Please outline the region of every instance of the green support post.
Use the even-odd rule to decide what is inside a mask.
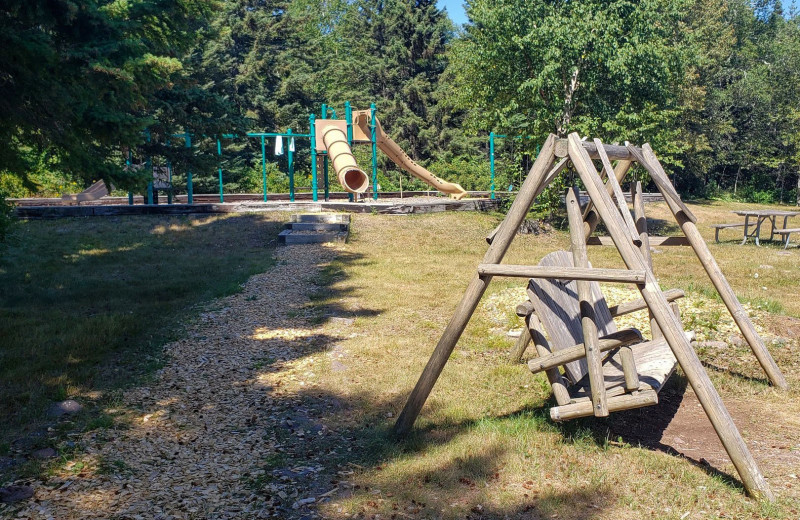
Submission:
[[[371,103],[370,108],[370,122],[372,153],[372,179],[373,199],[378,201],[377,167],[377,153],[376,130],[376,108],[375,103]]]
[[[346,133],[348,145],[352,148],[352,141],[353,137],[352,132],[352,109],[349,101],[345,101],[345,106]],[[351,202],[355,201],[353,193],[348,193],[348,200]]]
[[[191,169],[187,169],[187,200],[188,204],[193,204],[193,187],[192,174]],[[191,148],[191,137],[188,131],[185,134],[185,145],[187,148]]]
[[[290,185],[290,201],[295,201],[294,184],[294,162],[292,146],[292,130],[290,127],[287,131],[287,160],[288,174]]]
[[[312,200],[316,202],[318,198],[317,190],[318,186],[317,179],[317,159],[316,144],[315,121],[315,115],[310,113],[309,119],[311,150],[312,187]]]
[[[326,151],[323,156],[323,175],[324,195],[324,199],[326,202],[329,201],[329,169],[328,165],[329,161],[328,156]],[[322,107],[321,119],[327,119],[329,110],[333,112],[334,117],[335,119],[335,110],[329,108],[326,104],[322,104],[321,109]]]
[[[167,196],[169,205],[173,204],[173,191],[174,193],[173,183],[172,179],[173,179],[171,164],[167,161],[168,176],[168,180],[170,188]]]
[[[153,190],[152,169],[153,171],[152,165],[151,158],[147,157],[146,163],[146,167],[149,171],[149,174],[151,179],[148,183],[147,190],[147,194],[148,204],[151,205],[153,204]],[[150,140],[150,132],[146,130],[146,140],[149,144]],[[158,202],[156,199],[156,203]]]
[[[263,201],[267,203],[267,175],[266,170],[265,147],[265,137],[261,135],[261,150],[262,156],[261,160],[262,164],[262,170],[263,192]]]
[[[325,202],[329,201],[330,196],[329,189],[329,162],[327,154],[326,154],[323,159],[324,195]]]
[[[495,199],[495,146],[494,139],[495,135],[494,132],[490,132],[489,136],[490,156],[490,162],[491,190],[491,199]]]
[[[217,139],[217,146],[218,156],[220,157],[220,161],[218,170],[219,184],[219,188],[220,202],[222,203],[224,202],[223,185],[223,173],[221,163],[221,143],[220,139]]]
[[[128,201],[129,205],[133,205],[134,203],[133,192],[129,191],[128,194]],[[128,170],[131,164],[130,155],[130,150],[128,150],[128,154],[126,160],[126,166]]]

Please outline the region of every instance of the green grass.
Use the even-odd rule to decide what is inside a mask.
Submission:
[[[273,263],[271,252],[283,217],[242,215],[226,217],[132,217],[19,222],[0,251],[0,405],[0,446],[42,425],[49,403],[78,395],[82,402],[102,398],[105,392],[137,380],[160,365],[160,346],[180,334],[181,324],[198,312],[199,304],[237,291],[250,275],[267,270]],[[86,428],[108,427],[112,418],[91,415],[91,407],[87,407]]]

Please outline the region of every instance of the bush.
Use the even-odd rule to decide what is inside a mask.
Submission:
[[[11,226],[14,220],[13,211],[13,206],[7,202],[4,194],[0,190],[0,242],[4,241]]]

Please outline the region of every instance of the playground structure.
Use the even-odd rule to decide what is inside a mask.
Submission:
[[[736,469],[749,496],[771,500],[774,496],[691,344],[691,337],[685,333],[675,306],[669,302],[680,296],[680,291],[662,291],[654,274],[640,185],[634,187],[634,220],[627,206],[620,185],[634,162],[646,169],[652,179],[771,383],[781,389],[788,388],[785,380],[698,231],[695,216],[681,200],[649,145],[608,146],[597,140],[586,142],[573,133],[566,140],[549,135],[503,222],[487,237],[488,249],[395,424],[396,435],[408,434],[491,280],[496,276],[529,278],[528,300],[516,309],[526,320],[527,335],[522,336],[511,357],[518,360],[532,340],[539,356],[528,363],[533,372],[545,371],[559,405],[550,410],[552,419],[563,420],[589,415],[604,417],[615,411],[657,404],[657,393],[679,363]],[[500,264],[534,200],[571,162],[586,188],[589,200],[581,212],[576,194],[570,189],[566,196],[572,251],[551,253],[537,266]],[[601,218],[625,265],[626,269],[592,269],[585,246]],[[615,331],[611,317],[641,309],[649,310],[654,339],[643,343],[637,330]],[[643,298],[608,310],[596,282],[634,283]],[[600,174],[592,160],[601,161]],[[566,365],[564,376],[558,369]]]
[[[457,200],[461,200],[467,193],[460,185],[448,182],[436,176],[410,158],[384,131],[377,117],[374,102],[368,110],[353,111],[349,102],[345,102],[345,119],[336,119],[336,111],[323,103],[319,119],[313,113],[309,117],[309,133],[294,133],[291,128],[284,132],[248,132],[245,137],[260,139],[263,201],[268,201],[267,178],[267,139],[287,139],[290,144],[286,153],[286,171],[289,182],[289,201],[295,201],[295,140],[308,139],[311,159],[311,192],[313,201],[318,201],[319,171],[321,166],[325,201],[330,199],[329,163],[333,166],[338,181],[350,196],[350,201],[363,194],[372,186],[372,198],[378,201],[377,172],[377,150],[379,149],[404,171]],[[153,180],[148,183],[146,194],[146,204],[157,204],[157,191],[166,191],[170,205],[174,191],[172,166],[168,163],[156,167],[148,157],[142,165],[153,169]],[[353,144],[372,144],[371,176],[358,166],[352,152]],[[235,135],[225,134],[216,139],[217,156],[221,159],[218,169],[219,202],[225,202],[223,187],[224,170],[222,163],[224,152],[223,141],[239,138]],[[194,204],[194,187],[192,171],[186,170],[186,191],[188,204]],[[192,135],[189,131],[171,135],[172,139],[182,139],[185,147],[192,148]],[[133,204],[133,193],[128,194],[129,205]],[[127,164],[131,168],[131,161],[128,155]]]
[[[100,180],[91,185],[91,186],[82,192],[75,194],[63,194],[61,198],[63,203],[69,204],[74,203],[79,204],[83,202],[91,201],[100,199],[108,195],[114,189],[113,184],[110,190],[104,181]]]

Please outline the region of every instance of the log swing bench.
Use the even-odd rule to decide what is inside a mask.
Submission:
[[[675,300],[684,295],[681,290],[662,291],[654,275],[640,183],[633,187],[634,216],[630,213],[620,185],[634,162],[643,167],[650,175],[686,237],[677,243],[690,244],[773,386],[786,390],[785,380],[698,231],[695,216],[681,200],[649,145],[606,146],[599,140],[583,141],[574,133],[564,140],[550,134],[502,223],[487,239],[489,247],[395,424],[395,435],[408,434],[488,285],[495,276],[528,278],[527,300],[516,308],[527,324],[512,352],[511,359],[518,362],[531,342],[538,356],[528,362],[533,372],[545,371],[558,403],[551,410],[551,419],[563,420],[592,415],[605,418],[610,412],[657,404],[659,391],[679,363],[736,469],[748,494],[757,499],[775,498],[691,344],[692,336],[684,332]],[[566,200],[572,250],[549,253],[538,265],[508,265],[501,262],[534,200],[571,162],[589,194],[589,201],[581,212],[576,191],[568,190]],[[626,269],[603,269],[590,267],[586,245],[601,218],[625,265]],[[639,290],[642,299],[609,308],[601,294],[598,282],[631,283]],[[617,330],[612,319],[616,316],[647,308],[654,338],[644,342],[638,329]],[[593,160],[600,160],[600,173]]]

